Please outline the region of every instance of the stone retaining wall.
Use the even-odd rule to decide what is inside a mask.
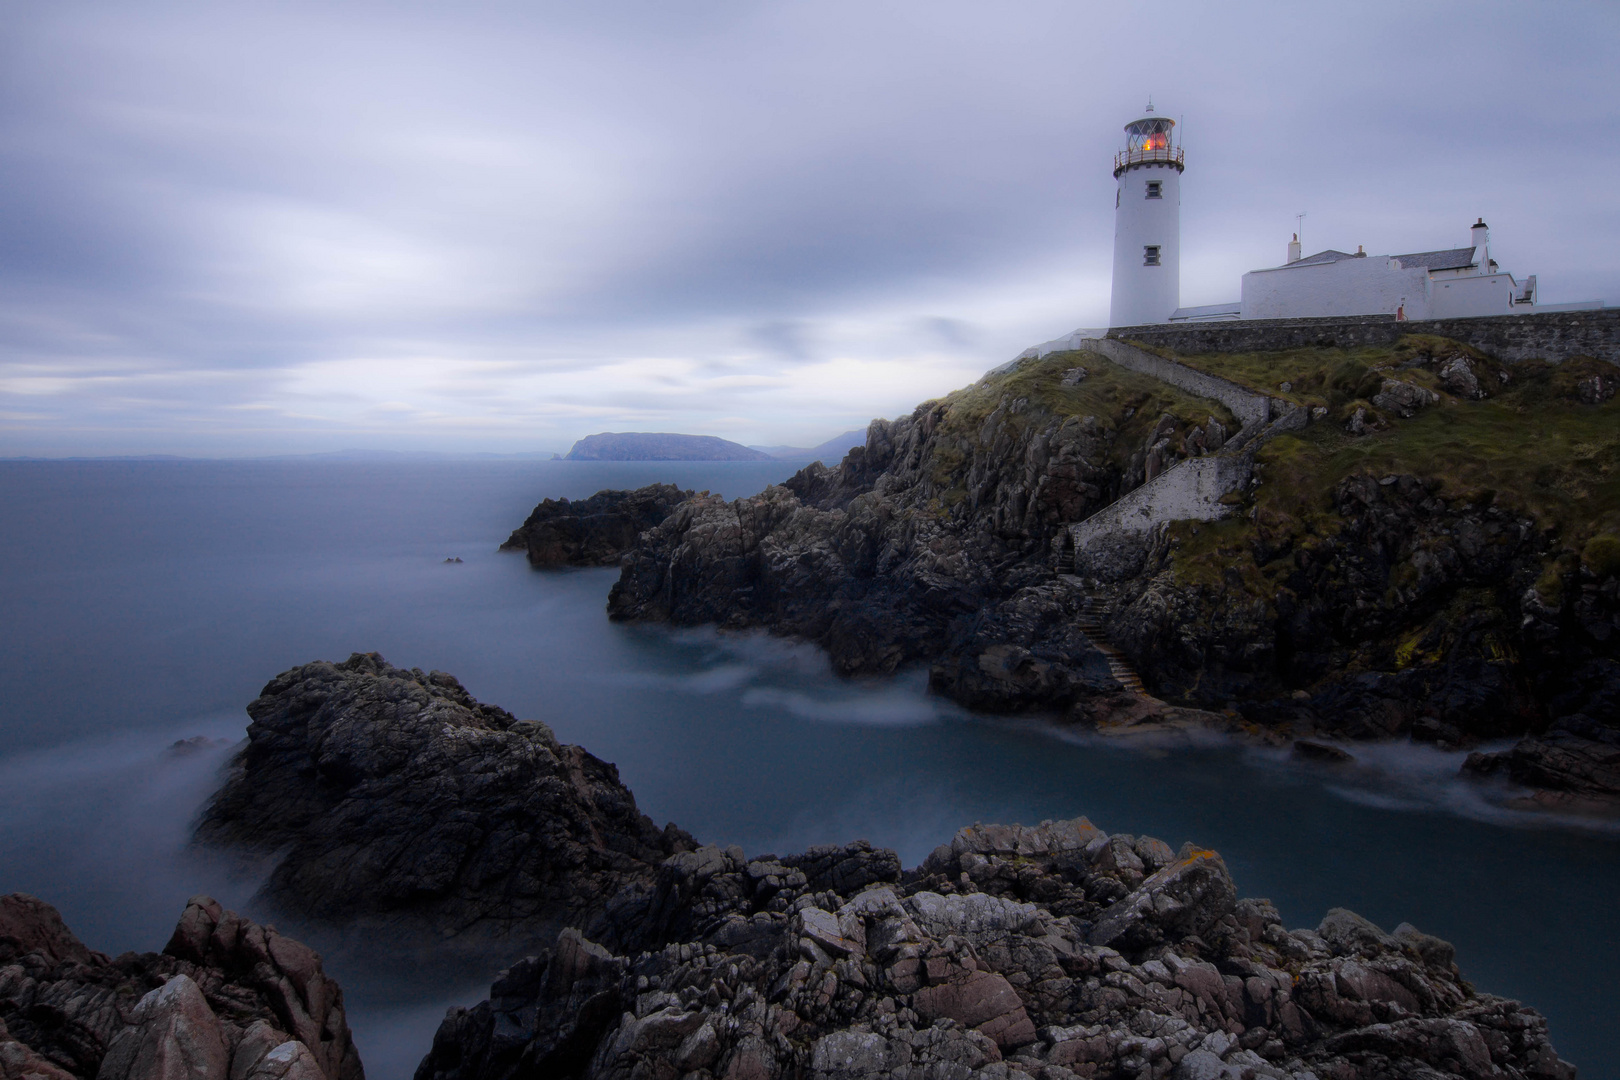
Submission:
[[[1512,361],[1536,358],[1557,362],[1582,354],[1620,363],[1620,307],[1593,310],[1398,322],[1389,315],[1279,320],[1256,320],[1118,327],[1107,331],[1109,339],[1130,340],[1180,353],[1269,351],[1314,346],[1345,348],[1393,344],[1404,334],[1433,334],[1461,341],[1497,358]]]

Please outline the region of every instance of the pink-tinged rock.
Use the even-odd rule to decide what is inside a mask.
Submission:
[[[92,962],[92,953],[66,926],[56,908],[44,901],[27,894],[17,893],[0,897],[0,960],[36,952],[57,963],[72,960],[87,964]]]
[[[1086,1038],[1061,1040],[1053,1045],[1047,1056],[1048,1063],[1072,1068],[1075,1064],[1086,1063],[1099,1063],[1111,1061],[1114,1056],[1114,1050],[1106,1035],[1100,1034]]]
[[[229,1080],[326,1080],[326,1074],[321,1073],[321,1066],[307,1046],[297,1040],[286,1040],[261,1053],[253,1063],[240,1068],[233,1062]]]
[[[228,1080],[229,1054],[221,1025],[195,982],[185,975],[177,975],[162,986],[143,996],[131,1013],[131,1023],[112,1040],[98,1074],[98,1080]]]
[[[841,957],[864,954],[865,941],[856,939],[852,936],[858,928],[858,920],[845,920],[843,925],[835,914],[819,908],[811,907],[798,912],[797,920],[801,933],[835,956]],[[852,935],[847,937],[846,930]]]
[[[217,968],[246,979],[272,1005],[280,1025],[287,1030],[281,1039],[301,1042],[329,1080],[354,1080],[363,1072],[348,1032],[340,988],[323,974],[319,954],[302,943],[281,934],[272,927],[255,924],[224,908],[209,896],[192,897],[165,949],[165,953],[202,966]]]
[[[988,1036],[1004,1049],[1025,1045],[1036,1040],[1036,1030],[1014,988],[1001,974],[973,971],[960,980],[922,988],[914,996],[914,1007],[919,1014],[930,1021],[943,1017],[955,1020]]]
[[[724,1073],[724,1080],[770,1080],[779,1074],[775,1058],[767,1044],[758,1035],[748,1035],[741,1040],[731,1056]]]
[[[976,825],[958,829],[949,846],[949,851],[958,856],[968,853],[1006,857],[1039,857],[1084,850],[1091,841],[1102,834],[1086,817],[1045,823],[1033,828],[1017,825]]]
[[[76,1080],[73,1076],[45,1058],[41,1057],[29,1046],[11,1039],[4,1023],[0,1020],[0,1080]]]
[[[1221,919],[1232,912],[1237,901],[1235,885],[1223,861],[1217,852],[1185,845],[1175,861],[1144,880],[1138,888],[1106,909],[1089,936],[1091,944],[1130,951],[1150,947],[1170,938],[1207,933]]]
[[[168,954],[201,965],[207,965],[210,942],[215,930],[224,914],[222,906],[211,897],[200,895],[190,899],[169,941],[163,951]]]
[[[612,1058],[629,1054],[644,1054],[674,1050],[682,1045],[686,1039],[705,1023],[706,1017],[702,1012],[688,1012],[681,1008],[666,1007],[641,1018],[631,1019],[620,1027],[611,1050]]]
[[[1422,1005],[1411,991],[1386,973],[1354,960],[1345,960],[1333,964],[1337,990],[1342,997],[1367,1002],[1384,1002],[1395,1003],[1408,1013],[1416,1013],[1422,1011]]]

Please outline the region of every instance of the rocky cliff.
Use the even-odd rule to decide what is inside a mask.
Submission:
[[[1506,735],[1559,731],[1559,754],[1532,743],[1512,761],[1478,760],[1476,770],[1569,791],[1571,806],[1620,795],[1596,728],[1612,731],[1620,710],[1620,429],[1614,365],[1588,359],[1502,363],[1452,341],[1412,337],[1393,347],[1180,358],[1304,408],[1319,421],[1258,451],[1254,487],[1232,495],[1226,521],[1162,525],[1139,540],[1076,554],[1076,577],[1056,577],[1050,543],[1061,524],[1081,520],[1182,458],[1218,448],[1232,427],[1204,401],[1131,379],[1094,352],[1024,359],[898,421],[880,421],[837,469],[807,468],[780,487],[729,504],[713,496],[683,503],[628,556],[608,606],[613,618],[767,627],[822,643],[840,672],[886,671],[906,662],[929,662],[934,687],[977,709],[1063,711],[1085,721],[1143,713],[1141,700],[1121,696],[1100,645],[1119,649],[1155,697],[1271,738],[1411,736],[1454,746]]]
[[[501,550],[524,550],[530,565],[539,568],[616,565],[624,552],[634,546],[641,533],[660,524],[677,504],[692,497],[694,493],[665,483],[630,491],[604,490],[585,500],[544,499],[501,546]]]
[[[1390,934],[1348,911],[1331,910],[1315,930],[1287,930],[1268,900],[1241,899],[1220,855],[1186,844],[1178,853],[1154,838],[1104,834],[1083,818],[1034,828],[981,826],[963,829],[915,870],[903,873],[893,852],[858,844],[781,858],[706,847],[670,858],[653,883],[616,900],[590,936],[565,930],[551,948],[502,972],[487,1001],[448,1013],[416,1080],[647,1077],[861,1080],[895,1077],[1006,1080],[1137,1077],[1350,1080],[1363,1077],[1574,1078],[1547,1041],[1545,1021],[1530,1008],[1475,992],[1458,971],[1450,945],[1404,924]]]
[[[197,840],[272,854],[276,862],[262,893],[276,907],[298,917],[396,936],[402,946],[439,942],[446,948],[470,950],[496,944],[509,951],[552,941],[561,927],[586,925],[626,885],[653,879],[666,856],[695,846],[690,836],[671,825],[660,829],[641,813],[614,768],[578,747],[560,744],[545,725],[478,702],[449,674],[394,668],[376,654],[355,654],[342,664],[315,662],[282,673],[249,706],[248,742],[197,827]]]
[[[1224,409],[1087,354],[1083,367],[1072,353],[1023,362],[898,420],[873,422],[866,446],[852,451],[835,470],[814,463],[783,485],[731,504],[712,496],[685,502],[631,553],[608,603],[613,618],[768,627],[818,642],[841,673],[887,672],[906,662],[932,662],[936,685],[969,704],[985,708],[1063,707],[1079,697],[1118,692],[1105,659],[1077,627],[1083,596],[1054,578],[1047,551],[1060,526],[1088,515],[1186,456],[1215,450],[1238,425]]]
[[[34,897],[14,893],[0,898],[0,1076],[8,1080],[228,1080],[363,1080],[363,1069],[346,1024],[341,987],[323,974],[319,956],[300,943],[224,910],[209,897],[193,898],[162,953],[127,953],[115,959],[89,949],[70,932],[55,909]]]

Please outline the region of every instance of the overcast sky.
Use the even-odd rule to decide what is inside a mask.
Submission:
[[[1305,247],[1392,253],[1466,245],[1468,224],[1484,215],[1503,268],[1538,276],[1543,301],[1620,298],[1620,5],[1609,3],[1187,4],[662,2],[642,4],[7,4],[0,11],[0,455],[139,453],[227,455],[365,448],[503,451],[566,449],[579,436],[606,430],[684,431],[756,443],[809,445],[965,384],[1030,344],[1107,320],[1112,234],[1111,157],[1148,96],[1184,133],[1182,303],[1236,300],[1242,272],[1278,263],[1302,210]]]

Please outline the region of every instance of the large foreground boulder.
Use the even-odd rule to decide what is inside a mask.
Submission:
[[[1187,845],[1178,853],[1156,838],[1105,834],[1083,818],[1030,827],[989,825],[963,829],[915,870],[902,872],[895,854],[863,843],[782,857],[706,847],[670,858],[651,886],[626,891],[587,935],[567,929],[550,948],[502,972],[484,1003],[449,1012],[415,1080],[505,1080],[516,1077],[873,1080],[1068,1080],[1088,1078],[1352,1080],[1363,1077],[1574,1078],[1548,1042],[1544,1019],[1529,1008],[1476,992],[1459,974],[1450,945],[1403,924],[1392,934],[1337,908],[1314,930],[1286,930],[1268,900],[1240,899],[1219,855]]]
[[[613,767],[576,746],[561,745],[547,726],[477,702],[450,674],[394,668],[375,653],[354,655],[342,664],[314,662],[280,674],[249,707],[248,743],[200,821],[197,839],[272,854],[276,861],[263,891],[269,902],[297,917],[338,925],[360,934],[386,931],[403,944],[437,942],[447,948],[472,950],[494,942],[509,950],[550,943],[564,926],[585,926],[625,885],[652,880],[665,858],[696,844],[673,825],[660,829],[641,813]]]
[[[0,896],[0,1078],[15,1080],[364,1080],[363,1068],[347,1027],[341,987],[323,974],[320,957],[301,943],[228,912],[209,897],[193,897],[163,953],[127,953],[115,959],[89,949],[67,929],[55,908],[29,895]]]

